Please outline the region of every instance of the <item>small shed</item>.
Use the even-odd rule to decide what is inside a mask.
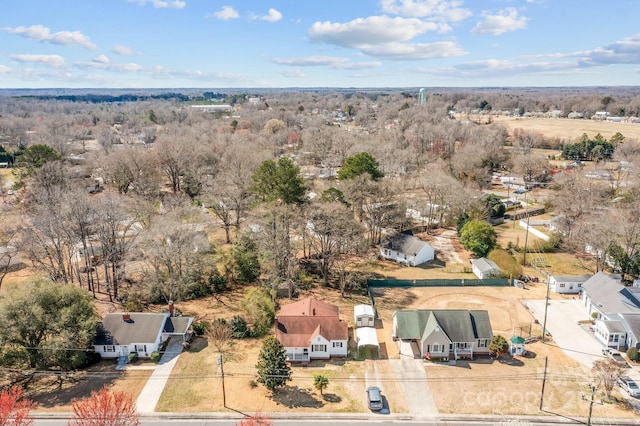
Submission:
[[[498,265],[494,262],[488,259],[484,258],[479,258],[471,260],[472,266],[472,272],[480,279],[484,279],[502,276],[503,272]]]
[[[359,354],[362,348],[369,347],[375,352],[375,357],[379,356],[379,344],[377,336],[377,332],[375,328],[371,327],[360,327],[356,329],[356,335],[357,349]]]
[[[356,327],[374,327],[375,321],[375,316],[373,306],[364,304],[354,306],[354,319]]]
[[[525,339],[520,336],[514,336],[510,338],[509,347],[509,354],[513,356],[524,356],[526,352],[525,349]]]

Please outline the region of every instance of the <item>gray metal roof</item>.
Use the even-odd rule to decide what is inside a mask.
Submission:
[[[606,320],[602,322],[610,333],[626,333],[626,329],[621,321],[613,320]]]
[[[501,272],[500,267],[494,262],[488,259],[484,258],[480,258],[476,259],[471,260],[472,265],[476,266],[482,273],[489,273],[493,272],[497,273]]]
[[[553,275],[551,276],[556,282],[575,283],[583,283],[587,281],[591,276],[590,274],[583,274],[585,275],[581,275],[559,276]]]

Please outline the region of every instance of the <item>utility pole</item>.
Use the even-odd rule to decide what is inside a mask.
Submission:
[[[603,405],[603,404],[602,400],[598,401],[595,401],[595,394],[597,390],[596,386],[590,383],[589,387],[591,390],[591,398],[589,399],[584,395],[582,395],[582,400],[589,402],[589,409],[587,421],[587,426],[591,426],[591,421],[593,405],[594,403],[598,403],[599,405]]]
[[[548,357],[545,356],[545,365],[544,369],[542,385],[540,401],[539,410],[542,410],[543,405],[544,395],[546,380],[547,373]]]
[[[223,398],[223,407],[226,408],[226,400],[225,383],[224,378],[223,357],[223,353],[221,352],[219,356],[218,363],[220,365],[221,375],[222,388]]]
[[[547,286],[545,302],[545,306],[543,323],[542,338],[542,343],[545,343],[546,331],[547,314],[549,302],[549,298],[550,286],[548,276],[547,277]]]

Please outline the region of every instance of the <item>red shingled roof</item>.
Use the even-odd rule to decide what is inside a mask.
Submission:
[[[328,340],[348,340],[348,326],[346,322],[341,321],[336,317],[283,316],[279,316],[276,320],[275,326],[276,332],[276,338],[286,347],[308,347],[312,338],[319,335]]]
[[[287,316],[317,316],[321,317],[326,316],[332,316],[339,317],[339,309],[337,306],[311,298],[307,298],[302,300],[282,306],[279,315],[280,317]]]

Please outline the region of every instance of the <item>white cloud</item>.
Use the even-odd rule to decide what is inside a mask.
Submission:
[[[382,10],[387,13],[405,16],[418,17],[448,21],[460,21],[473,15],[471,11],[461,7],[464,1],[434,0],[382,0],[381,3]]]
[[[621,64],[636,64],[640,63],[640,33],[636,35],[626,38],[621,41],[616,41],[603,47],[586,52],[580,52],[581,60],[581,65],[585,65],[589,66],[596,65]]]
[[[287,70],[277,72],[284,77],[289,78],[301,78],[305,77],[305,73],[302,70],[298,69],[295,69],[291,70]]]
[[[283,16],[282,13],[277,10],[273,8],[270,8],[267,15],[260,17],[260,19],[265,21],[272,22],[276,22],[282,19]]]
[[[62,56],[56,55],[34,54],[15,54],[10,56],[10,58],[15,61],[23,63],[30,63],[41,64],[50,67],[57,68],[61,68],[66,66],[65,60]]]
[[[116,72],[137,72],[142,70],[145,68],[140,65],[133,63],[111,63],[107,58],[106,62],[94,59],[90,62],[75,62],[73,65],[78,68],[83,69],[98,69]]]
[[[358,48],[364,45],[371,45],[409,40],[416,36],[429,31],[436,31],[441,27],[437,24],[423,21],[419,19],[382,16],[373,16],[365,18],[359,18],[346,23],[316,22],[309,28],[309,35],[312,40],[336,45],[344,47]]]
[[[344,69],[348,70],[380,67],[381,63],[379,62],[351,62],[349,59],[340,57],[320,56],[309,56],[311,57],[297,58],[273,58],[272,62],[280,65],[297,66],[305,67],[310,66],[327,66],[336,69]]]
[[[39,25],[32,25],[34,26],[26,27],[21,26],[14,28],[5,28],[5,31],[11,34],[16,34],[26,38],[40,41],[44,41],[59,45],[70,46],[76,45],[90,49],[95,49],[96,47],[90,40],[89,38],[78,31],[62,31],[54,33],[51,33],[49,28]]]
[[[0,65],[0,73],[8,73],[12,70],[10,68],[4,65]]]
[[[114,45],[111,50],[114,53],[120,55],[130,55],[134,53],[132,49],[126,46],[122,45]]]
[[[142,6],[148,3],[152,4],[154,8],[172,8],[181,9],[186,6],[186,2],[179,0],[129,0],[129,2],[137,3]]]
[[[359,49],[364,53],[371,56],[395,60],[418,60],[440,58],[464,56],[468,53],[454,42],[435,42],[431,43],[390,43],[378,45],[363,46]]]
[[[499,35],[509,31],[513,31],[526,28],[527,24],[528,18],[518,16],[518,11],[514,8],[507,8],[494,15],[492,15],[487,12],[482,12],[483,19],[470,31],[475,34],[488,34]]]
[[[221,10],[213,13],[213,17],[214,17],[221,20],[228,20],[235,19],[239,18],[239,13],[231,6],[223,6]]]
[[[93,62],[99,63],[102,64],[108,64],[110,61],[108,57],[106,55],[102,54],[103,55],[98,55],[97,57],[93,58]]]

